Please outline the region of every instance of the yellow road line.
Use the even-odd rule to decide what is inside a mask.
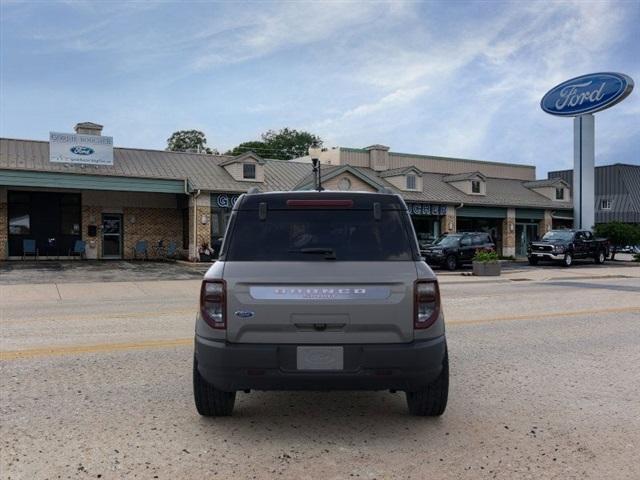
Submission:
[[[20,324],[39,322],[44,320],[49,321],[78,321],[94,319],[123,319],[152,317],[163,317],[175,315],[192,315],[194,318],[197,311],[197,306],[192,307],[194,308],[158,311],[123,313],[115,313],[111,314],[107,313],[99,314],[73,315],[44,316],[31,316],[25,319],[19,318]]]
[[[46,347],[41,348],[9,351],[0,351],[0,361],[12,360],[28,358],[40,357],[101,352],[108,352],[128,350],[134,350],[156,348],[164,348],[193,345],[193,338],[184,338],[180,339],[157,340],[137,342],[76,346]]]
[[[78,346],[45,347],[33,349],[6,351],[0,351],[0,361],[15,360],[42,357],[103,352],[109,352],[158,348],[166,348],[184,346],[189,346],[193,344],[193,338],[182,338],[178,339],[157,340],[125,343],[102,344]],[[569,311],[502,317],[467,320],[447,320],[447,325],[464,325],[490,323],[506,321],[516,321],[575,316],[632,312],[640,312],[640,306],[601,309]]]
[[[554,312],[501,317],[496,317],[470,320],[466,319],[456,320],[457,319],[451,320],[446,319],[446,323],[456,325],[479,324],[506,321],[530,320],[550,318],[578,316],[587,315],[633,312],[640,312],[640,306],[632,306],[630,307],[625,307],[602,309],[582,310],[559,312]]]

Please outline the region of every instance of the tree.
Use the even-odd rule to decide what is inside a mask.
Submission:
[[[218,152],[206,146],[207,141],[204,132],[197,130],[181,130],[173,133],[169,139],[167,139],[167,151],[188,152],[192,152],[212,154],[217,154]]]
[[[266,146],[264,142],[258,141],[250,141],[248,142],[244,142],[235,147],[231,150],[227,151],[225,154],[235,156],[251,151],[262,157],[270,157]]]
[[[292,129],[284,128],[277,132],[272,130],[268,131],[262,135],[262,141],[275,153],[270,157],[287,160],[307,155],[310,146],[322,146],[322,140],[317,136],[305,131],[299,131]]]
[[[611,245],[611,259],[613,260],[618,249],[627,245],[635,245],[640,243],[640,226],[636,225],[619,222],[610,222],[608,223],[596,225],[594,229],[596,236],[604,237],[608,239]]]
[[[287,160],[307,155],[309,147],[314,146],[321,146],[322,142],[321,138],[306,131],[298,131],[294,129],[284,128],[278,131],[270,130],[261,135],[262,141],[256,141],[244,142],[226,153],[230,155],[237,155],[250,150],[263,157],[278,159]]]

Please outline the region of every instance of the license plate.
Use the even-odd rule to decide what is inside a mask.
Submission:
[[[536,253],[535,256],[539,257],[543,257],[545,255],[538,253]]]
[[[297,349],[297,370],[343,370],[343,347],[333,346],[324,346],[320,347],[314,346],[299,346]]]

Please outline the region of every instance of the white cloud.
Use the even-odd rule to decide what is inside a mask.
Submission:
[[[405,32],[394,39],[385,38],[385,42],[373,41],[373,50],[359,56],[363,63],[351,67],[358,72],[356,82],[377,92],[381,100],[348,106],[341,112],[317,122],[318,128],[325,128],[324,134],[341,142],[362,134],[362,113],[372,113],[376,120],[366,119],[367,129],[389,134],[388,120],[403,116],[394,99],[397,92],[428,91],[428,95],[417,95],[404,105],[407,115],[416,120],[412,137],[423,147],[417,151],[445,155],[487,158],[487,153],[499,155],[496,160],[531,163],[540,161],[540,152],[544,151],[549,162],[558,156],[563,139],[541,138],[539,130],[531,151],[522,151],[518,145],[529,144],[533,126],[545,117],[538,106],[539,100],[547,89],[565,79],[589,71],[602,69],[597,63],[606,58],[620,36],[620,29],[625,17],[624,9],[606,2],[577,2],[546,3],[543,10],[539,4],[513,3],[488,20],[479,22],[476,18],[467,17],[450,26],[451,36],[435,37],[428,32],[436,26],[428,23],[405,25]],[[406,127],[413,127],[405,123],[395,132],[398,137],[407,136]],[[422,119],[415,114],[418,109],[423,111]]]
[[[343,34],[345,30],[356,29],[373,21],[384,13],[391,17],[404,15],[403,2],[399,1],[383,2],[290,2],[275,4],[267,4],[268,8],[262,11],[252,8],[248,11],[238,15],[234,25],[227,27],[225,36],[211,35],[204,43],[204,52],[199,53],[193,61],[192,66],[198,70],[247,61],[267,55],[282,49],[289,49],[302,45],[308,45]]]

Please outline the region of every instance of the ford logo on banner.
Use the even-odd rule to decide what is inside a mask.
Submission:
[[[93,148],[85,146],[74,146],[70,148],[70,150],[73,154],[80,155],[91,155],[95,153],[95,151]]]
[[[628,76],[620,73],[604,72],[580,76],[564,82],[549,90],[541,100],[541,108],[549,114],[561,116],[576,116],[596,112],[611,107],[626,98],[632,91],[634,84],[633,80]]]

